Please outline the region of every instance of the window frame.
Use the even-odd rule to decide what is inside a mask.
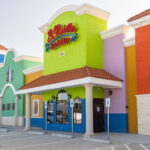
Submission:
[[[56,100],[56,124],[65,124],[69,124],[69,97],[66,91],[64,90],[60,90],[57,95]],[[62,115],[63,116],[59,119],[58,117],[58,104],[63,104],[61,105],[66,104],[68,104],[64,107],[65,109],[65,111],[62,111],[62,113],[67,113],[67,115],[66,115]],[[67,95],[67,99],[65,100],[66,99],[62,100],[58,100],[59,96],[59,94],[61,94],[62,93],[66,93]],[[67,116],[67,118],[65,122],[62,118],[64,117],[65,118],[66,117]],[[59,109],[59,111],[60,113],[61,111]],[[59,115],[60,117],[61,115],[61,114]],[[66,109],[67,107],[67,112]],[[60,120],[60,123],[59,122]]]

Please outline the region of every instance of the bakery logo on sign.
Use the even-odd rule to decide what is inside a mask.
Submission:
[[[46,46],[46,52],[47,52],[52,49],[53,50],[63,45],[69,44],[71,42],[75,41],[77,37],[78,34],[76,33],[77,27],[71,23],[67,24],[69,25],[63,25],[59,24],[54,27],[54,29],[50,29],[48,32],[48,38],[47,42],[45,46]]]

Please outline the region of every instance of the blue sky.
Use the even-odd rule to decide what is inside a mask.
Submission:
[[[41,25],[45,24],[50,18],[57,10],[65,5],[76,4],[80,5],[84,3],[88,3],[105,10],[111,13],[110,17],[108,21],[108,29],[118,25],[123,24],[127,24],[126,20],[132,16],[145,10],[150,8],[150,0],[0,0],[0,43],[8,48],[15,48],[20,54],[24,54],[42,57],[43,53],[43,35],[38,29]],[[127,36],[128,37],[135,35],[131,28]]]

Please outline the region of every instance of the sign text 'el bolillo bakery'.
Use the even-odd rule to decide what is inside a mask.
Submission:
[[[74,24],[70,23],[67,25],[63,25],[59,24],[54,26],[54,29],[50,29],[48,32],[48,37],[47,42],[45,46],[46,46],[46,52],[47,52],[52,49],[53,50],[54,50],[59,47],[63,45],[69,44],[71,42],[75,41],[78,34],[76,32],[77,28]]]

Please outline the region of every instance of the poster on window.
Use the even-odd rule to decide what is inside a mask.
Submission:
[[[33,100],[33,116],[39,116],[39,100]]]

